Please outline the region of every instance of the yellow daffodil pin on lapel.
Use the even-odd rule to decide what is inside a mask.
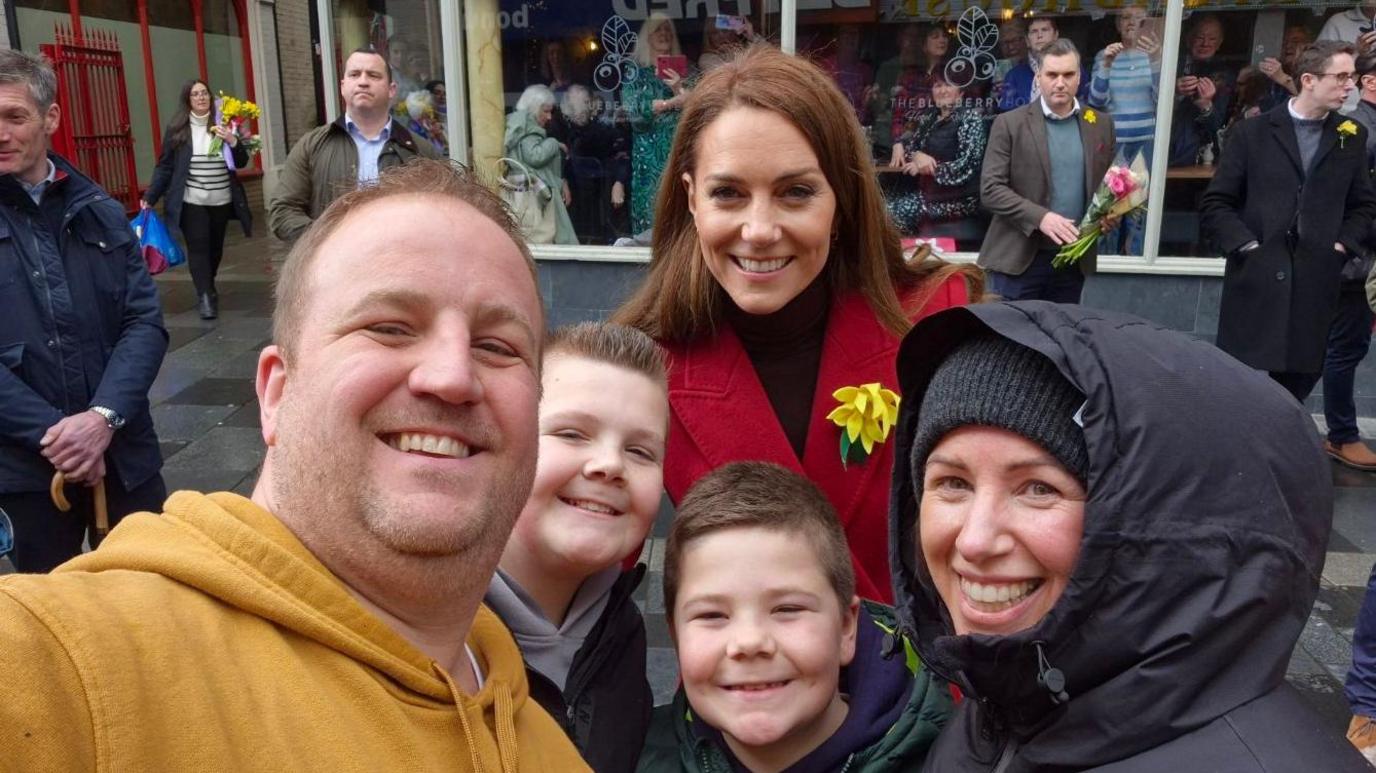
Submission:
[[[1097,114],[1092,108],[1085,108],[1082,114],[1085,122],[1092,125],[1097,122]]]
[[[886,440],[897,420],[900,396],[876,382],[855,386],[842,387],[833,392],[833,397],[841,403],[829,413],[827,418],[841,428],[840,439],[840,455],[843,467],[851,462],[862,463],[868,458],[876,445]]]
[[[1346,120],[1337,126],[1337,130],[1340,136],[1340,147],[1345,147],[1345,142],[1348,137],[1355,136],[1357,132],[1357,125],[1351,120]]]

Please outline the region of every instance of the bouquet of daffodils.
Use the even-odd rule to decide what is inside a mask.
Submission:
[[[227,95],[222,90],[218,101],[219,126],[232,133],[238,138],[238,143],[252,156],[261,151],[262,143],[258,135],[251,133],[247,122],[260,118],[261,113],[260,108],[252,102]],[[208,156],[219,156],[223,151],[223,140],[218,135],[212,138]]]
[[[1061,247],[1053,261],[1053,267],[1062,268],[1078,262],[1100,237],[1102,232],[1101,221],[1107,217],[1121,218],[1133,216],[1144,210],[1147,199],[1149,177],[1143,155],[1139,152],[1130,166],[1124,165],[1120,159],[1108,169],[1088,208],[1079,224],[1079,238]]]

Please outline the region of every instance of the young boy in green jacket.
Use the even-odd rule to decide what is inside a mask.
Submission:
[[[892,609],[858,599],[845,535],[828,500],[809,480],[780,466],[759,462],[730,463],[702,478],[683,499],[668,539],[664,569],[665,603],[678,656],[682,685],[672,704],[656,709],[638,771],[730,771],[775,772],[917,770],[953,707],[948,687],[923,669],[906,641],[896,633]]]

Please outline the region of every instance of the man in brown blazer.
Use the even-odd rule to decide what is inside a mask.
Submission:
[[[1076,95],[1081,77],[1080,55],[1072,42],[1060,37],[1043,51],[1037,76],[1041,99],[996,117],[992,127],[981,176],[981,200],[993,217],[981,248],[978,263],[989,274],[991,291],[1009,300],[1039,299],[1078,304],[1086,273],[1093,269],[1095,256],[1093,247],[1077,267],[1053,268],[1051,262],[1060,246],[1077,239],[1079,221],[1113,159],[1115,140],[1111,115],[1081,107]]]

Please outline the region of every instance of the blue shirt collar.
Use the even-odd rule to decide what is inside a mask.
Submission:
[[[47,174],[43,180],[31,185],[16,176],[16,179],[35,204],[39,203],[44,193],[51,184],[55,181],[57,173],[57,169],[50,158],[45,158],[48,168]]]
[[[370,142],[384,141],[390,138],[390,133],[394,120],[390,117],[379,134],[376,138],[369,138],[365,136],[351,117],[346,113],[344,119],[346,130],[351,134]]]

